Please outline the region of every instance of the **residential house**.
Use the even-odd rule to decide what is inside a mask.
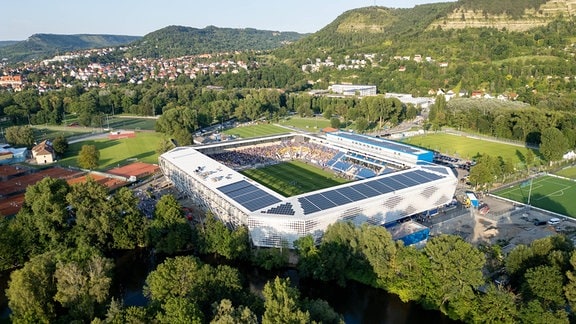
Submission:
[[[32,148],[32,155],[33,159],[35,159],[37,164],[46,164],[53,163],[55,159],[55,154],[54,150],[50,141],[46,140],[37,145]]]

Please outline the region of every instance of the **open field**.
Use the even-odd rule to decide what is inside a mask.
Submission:
[[[576,181],[549,176],[541,176],[533,179],[532,181],[528,180],[507,188],[496,191],[492,194],[530,205],[568,216],[576,218],[576,200],[573,198],[576,197]]]
[[[284,126],[293,127],[304,131],[311,132],[318,132],[322,129],[331,126],[330,120],[328,120],[321,116],[317,117],[309,118],[300,117],[296,116],[292,116],[285,119],[282,119],[277,123]]]
[[[528,148],[497,142],[478,139],[445,133],[435,133],[419,136],[410,137],[403,140],[404,143],[410,144],[437,151],[445,154],[467,159],[472,159],[481,154],[485,154],[496,157],[501,156],[504,160],[508,160],[512,161],[514,165],[524,164]],[[535,156],[539,156],[539,152],[532,150]]]
[[[88,133],[98,133],[107,132],[106,129],[127,130],[155,130],[156,119],[146,118],[139,118],[127,116],[128,117],[115,117],[103,118],[102,123],[99,127],[87,127],[76,125],[76,118],[67,118],[66,123],[60,126],[54,125],[32,125],[35,131],[35,137],[38,142],[47,139],[51,140],[59,136],[63,136],[67,138]]]
[[[508,58],[502,60],[498,60],[491,62],[495,65],[499,65],[507,63],[512,63],[528,61],[537,62],[535,61],[546,62],[558,62],[560,63],[562,59],[556,56],[548,55],[523,55],[525,56],[521,56]]]
[[[117,130],[121,129],[130,130],[155,130],[156,119],[150,118],[140,118],[128,116],[123,116],[119,117],[110,117],[108,121],[109,123],[105,124],[104,127],[112,129],[117,129]]]
[[[233,135],[242,138],[249,138],[266,136],[273,135],[285,134],[290,133],[290,130],[277,126],[269,124],[256,124],[258,125],[253,125],[237,127],[232,129],[225,130],[224,133],[229,135]]]
[[[568,178],[575,179],[576,179],[576,166],[572,166],[563,169],[555,173],[557,175]]]
[[[77,157],[83,145],[95,145],[100,152],[100,163],[99,170],[104,170],[119,165],[123,165],[129,162],[137,161],[158,164],[158,156],[157,149],[159,144],[162,139],[162,135],[154,132],[138,132],[136,137],[116,140],[110,140],[107,138],[92,140],[88,140],[76,143],[70,145],[69,149],[65,157],[57,163],[62,166],[77,166]]]
[[[330,187],[348,182],[348,180],[338,177],[332,173],[323,170],[315,166],[310,165],[300,161],[293,161],[282,163],[262,168],[242,171],[241,173],[252,179],[287,197]]]

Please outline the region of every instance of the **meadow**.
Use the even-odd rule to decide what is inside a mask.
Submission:
[[[290,161],[262,168],[245,170],[240,173],[262,184],[286,197],[297,195],[349,182],[349,180],[339,177],[330,172],[325,171],[315,166],[299,161]]]
[[[471,160],[483,154],[485,154],[496,157],[500,156],[505,160],[511,161],[515,166],[520,167],[524,165],[526,155],[529,149],[527,148],[504,143],[479,139],[463,136],[444,133],[433,133],[420,136],[409,137],[403,140],[404,143],[413,145],[440,152],[449,155]],[[531,149],[535,157],[539,157],[539,152]]]
[[[499,196],[519,202],[568,216],[576,218],[576,200],[573,198],[576,197],[576,182],[572,180],[550,176],[541,176],[533,179],[524,181],[518,184],[495,191],[493,194]]]
[[[88,140],[70,144],[67,152],[64,158],[57,162],[59,166],[77,166],[77,157],[83,145],[95,145],[100,153],[100,157],[98,170],[104,170],[121,165],[136,161],[158,164],[158,156],[157,149],[162,138],[161,134],[153,132],[137,132],[136,137],[116,140],[110,140],[106,138]]]

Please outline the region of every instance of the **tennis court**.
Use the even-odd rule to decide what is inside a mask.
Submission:
[[[554,212],[576,218],[576,181],[569,179],[546,175],[533,178],[532,180],[527,180],[515,185],[498,190],[493,193],[495,195]]]

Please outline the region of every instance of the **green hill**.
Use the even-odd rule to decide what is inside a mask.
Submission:
[[[134,43],[130,53],[136,56],[149,57],[175,57],[207,53],[240,51],[245,50],[267,50],[274,49],[293,42],[301,38],[306,35],[293,32],[283,32],[260,30],[249,28],[238,29],[234,28],[222,28],[211,26],[201,29],[182,26],[169,26],[145,35],[142,39]]]
[[[0,47],[4,47],[8,46],[13,45],[19,42],[20,41],[0,41]]]
[[[451,12],[432,23],[429,28],[434,28],[439,27],[445,29],[479,28],[484,27],[503,29],[510,31],[526,31],[541,26],[545,26],[559,18],[568,18],[576,15],[576,0],[570,0],[461,0],[456,3]]]
[[[338,54],[350,54],[359,52],[386,52],[391,45],[397,48],[410,48],[416,42],[421,52],[428,47],[435,47],[439,44],[422,44],[418,42],[424,38],[428,40],[433,32],[469,28],[480,31],[487,28],[502,32],[535,30],[540,27],[545,27],[556,20],[571,19],[576,13],[576,0],[461,0],[457,2],[426,4],[408,8],[397,9],[374,6],[350,10],[345,12],[319,31],[291,45],[277,51],[279,57],[297,61],[305,55],[315,57]]]
[[[75,35],[43,34],[36,34],[31,36],[26,40],[0,47],[0,57],[8,59],[9,62],[26,61],[34,59],[39,59],[51,56],[57,53],[62,53],[70,51],[93,48],[99,48],[123,45],[126,45],[140,38],[142,38],[138,36],[108,35],[79,34]]]
[[[447,14],[452,7],[453,3],[437,3],[417,6],[407,9],[396,9],[373,6],[346,11],[332,22],[317,32],[299,41],[292,45],[277,51],[281,57],[287,58],[303,53],[339,53],[354,52],[361,49],[379,48],[389,41],[401,36],[417,35],[421,33],[436,19]]]

